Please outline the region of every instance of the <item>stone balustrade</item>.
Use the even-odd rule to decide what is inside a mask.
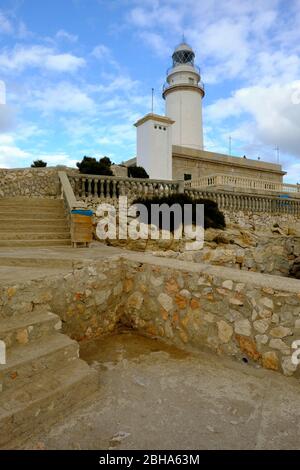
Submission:
[[[198,199],[203,198],[212,200],[216,202],[221,210],[234,211],[255,212],[253,213],[262,212],[276,214],[290,214],[298,217],[300,214],[300,200],[296,199],[255,194],[248,194],[233,192],[227,192],[218,190],[206,189],[200,189],[186,188],[185,193],[189,195],[192,199]]]
[[[78,208],[91,208],[101,201],[114,203],[121,196],[127,196],[130,204],[136,198],[156,196],[165,196],[184,192],[194,199],[203,198],[211,199],[218,203],[221,210],[235,212],[240,211],[256,213],[287,214],[299,217],[300,213],[300,193],[298,185],[292,185],[261,180],[254,181],[250,178],[235,176],[221,175],[207,176],[187,182],[129,178],[99,175],[85,175],[70,169],[60,167],[56,168],[0,170],[0,197],[51,197],[58,198],[63,196],[72,202],[67,205],[69,209]],[[68,190],[62,187],[62,179],[65,183]],[[87,205],[81,205],[87,201]],[[242,188],[238,187],[243,184]]]
[[[127,178],[107,176],[78,174],[79,175],[69,174],[69,179],[75,195],[78,199],[84,200],[95,199],[99,201],[108,200],[115,200],[120,196],[127,196],[129,200],[139,197],[160,196],[164,196],[181,192],[184,190],[184,185],[182,181],[171,181],[159,180]]]
[[[214,187],[225,188],[233,188],[259,191],[268,192],[293,193],[296,197],[300,197],[300,185],[293,185],[274,181],[257,179],[235,175],[216,174],[193,179],[185,184],[189,187],[198,189]]]
[[[289,214],[297,217],[300,216],[300,200],[290,197],[281,197],[270,193],[269,195],[256,192],[252,194],[234,191],[224,191],[217,189],[210,188],[204,189],[188,187],[184,187],[184,181],[171,181],[144,179],[137,179],[116,177],[74,174],[69,174],[69,178],[75,195],[80,200],[97,202],[104,201],[116,201],[119,196],[127,196],[130,202],[136,198],[140,197],[165,196],[172,194],[184,193],[195,199],[201,198],[210,199],[216,202],[221,210],[234,211],[241,211],[258,213],[285,214]]]

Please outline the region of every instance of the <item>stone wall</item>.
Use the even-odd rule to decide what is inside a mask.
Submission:
[[[222,268],[178,262],[177,260],[167,260],[159,261],[153,257],[142,263],[142,258],[135,255],[136,264],[128,267],[125,283],[130,294],[126,302],[125,312],[128,320],[134,328],[147,334],[164,338],[181,347],[189,347],[212,350],[219,355],[229,355],[245,362],[252,362],[269,369],[278,370],[287,375],[299,375],[298,368],[291,363],[292,342],[300,338],[300,286],[299,281],[252,273],[243,273],[227,268]]]
[[[58,175],[58,168],[53,168],[37,168],[15,169],[0,169],[0,197],[50,197],[55,198],[60,196],[60,185]]]
[[[225,218],[227,224],[235,224],[242,228],[247,229],[251,229],[257,231],[266,231],[272,229],[277,223],[281,228],[288,229],[289,234],[293,235],[296,233],[300,233],[300,222],[299,217],[291,214],[273,214],[265,212],[256,213],[248,211],[233,211],[223,210]]]
[[[122,313],[119,309],[122,302],[123,285],[121,281],[120,260],[111,258],[88,266],[78,266],[65,275],[50,276],[46,279],[29,281],[23,284],[0,287],[0,320],[6,316],[11,316],[31,312],[36,308],[44,307],[60,316],[63,323],[63,331],[74,339],[79,340],[94,338],[114,330]]]
[[[125,254],[76,267],[67,275],[32,281],[19,285],[8,285],[0,287],[0,316],[10,316],[32,311],[38,306],[50,307],[51,311],[59,315],[63,322],[63,331],[76,340],[90,339],[111,332],[121,324],[135,329],[145,334],[163,338],[182,348],[210,350],[219,355],[226,355],[289,375],[299,376],[299,370],[291,363],[292,341],[300,339],[300,296],[299,281],[280,277],[238,271],[232,269],[158,258],[147,254]]]
[[[242,176],[257,179],[263,179],[276,182],[281,182],[284,174],[281,165],[246,158],[236,157],[218,153],[181,147],[179,146],[173,146],[173,178],[178,179],[182,179],[185,173],[192,175],[193,179],[201,177],[205,175],[225,174],[233,176]]]

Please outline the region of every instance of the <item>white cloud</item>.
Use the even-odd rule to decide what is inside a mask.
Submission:
[[[155,54],[161,57],[166,57],[171,55],[171,49],[167,41],[160,35],[154,32],[144,31],[142,31],[139,35],[150,47]]]
[[[30,157],[30,155],[27,151],[20,149],[14,141],[13,137],[7,134],[2,134],[4,135],[0,135],[0,167],[11,168],[16,167],[20,167],[19,161],[21,161]]]
[[[68,41],[71,43],[74,43],[78,41],[78,36],[70,33],[62,29],[58,31],[57,32],[55,36],[58,39],[60,39]]]
[[[17,45],[10,51],[4,50],[0,55],[0,70],[5,71],[21,71],[28,67],[44,68],[49,70],[61,72],[74,72],[85,65],[85,60],[81,58],[68,53],[64,53],[62,54],[58,53],[52,48],[37,45],[27,46]]]
[[[15,123],[15,113],[11,106],[10,106],[6,104],[0,104],[0,133],[10,131],[8,130],[12,129]]]
[[[47,69],[61,72],[74,72],[85,65],[85,60],[68,53],[62,54],[50,54],[46,57],[45,66]]]
[[[14,30],[13,26],[10,20],[5,16],[3,12],[0,11],[0,33],[8,34],[12,34]]]
[[[57,83],[56,87],[48,87],[43,90],[37,90],[32,93],[32,102],[28,105],[40,110],[44,113],[47,114],[55,112],[78,113],[91,113],[95,111],[95,103],[86,93],[75,85],[67,82]]]
[[[104,59],[111,58],[111,53],[110,49],[106,46],[102,44],[100,44],[93,48],[92,55],[98,59]]]
[[[65,152],[49,153],[34,151],[22,150],[13,136],[8,134],[0,135],[0,168],[19,168],[28,167],[34,160],[41,159],[46,162],[50,166],[63,165],[72,167],[76,167],[76,160],[67,153]]]
[[[241,131],[237,134],[241,138],[245,135],[245,140],[252,135],[254,140],[269,146],[279,145],[283,152],[300,156],[299,130],[300,128],[300,104],[294,104],[293,97],[300,84],[299,80],[294,82],[273,84],[267,87],[261,86],[255,86],[242,88],[233,93],[233,95],[227,99],[221,99],[206,108],[206,116],[210,125],[217,126],[219,121],[223,122],[231,118],[241,118],[243,115],[246,120],[248,126],[252,124],[250,134],[245,131],[245,124],[242,120],[239,124],[235,124],[236,132]],[[250,116],[250,124],[248,122]]]

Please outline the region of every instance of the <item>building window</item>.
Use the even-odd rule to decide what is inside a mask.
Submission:
[[[154,128],[157,129],[157,125],[154,125]]]
[[[162,130],[162,128],[163,127],[159,126],[159,129]]]
[[[186,181],[190,181],[192,179],[192,175],[190,174],[184,174],[184,180]]]
[[[166,127],[164,127],[163,130],[166,131]]]

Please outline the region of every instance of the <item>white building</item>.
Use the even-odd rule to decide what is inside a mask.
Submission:
[[[172,180],[172,146],[176,145],[201,150],[203,149],[202,102],[204,94],[204,88],[201,80],[199,68],[195,66],[194,61],[195,55],[191,47],[185,43],[181,43],[175,50],[172,56],[173,62],[172,68],[168,69],[166,83],[163,90],[163,97],[165,101],[165,116],[149,114],[136,122],[137,132],[137,165],[145,168],[151,178],[155,179]]]
[[[200,70],[194,63],[195,54],[190,46],[185,43],[181,43],[175,50],[172,56],[173,66],[167,72],[167,80],[163,92],[163,97],[165,100],[165,112],[168,117],[175,121],[173,128],[172,139],[172,144],[184,147],[193,148],[199,150],[203,149],[202,101],[204,94],[204,87],[201,81]]]
[[[137,130],[137,165],[144,167],[147,172],[152,179],[172,180],[172,126],[175,122],[167,117],[154,114],[148,114],[135,123]]]
[[[249,159],[244,156],[237,157],[204,150],[202,112],[202,100],[205,94],[199,69],[194,62],[195,54],[191,47],[184,42],[177,46],[172,56],[173,64],[167,72],[166,82],[162,95],[165,101],[165,117],[154,114],[148,114],[136,122],[137,134],[137,153],[136,158],[130,160],[125,164],[143,166],[152,179],[171,180],[190,180],[193,187],[200,185],[205,187],[211,185],[213,180],[220,181],[226,179],[232,184],[237,185],[237,178],[249,179],[249,186],[253,185],[257,180],[263,180],[266,187],[271,187],[275,183],[281,183],[285,173],[282,169],[281,165],[277,164]]]

